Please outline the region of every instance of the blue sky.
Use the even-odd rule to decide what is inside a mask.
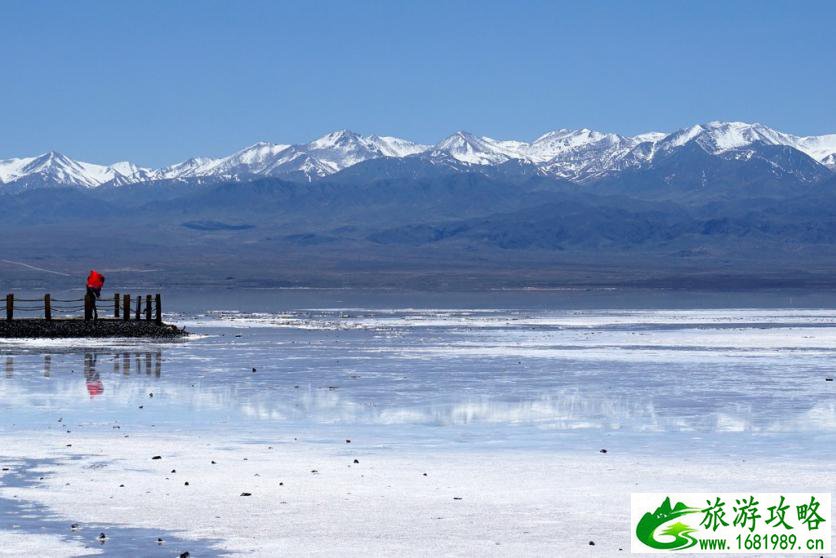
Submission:
[[[260,140],[282,143],[304,142],[335,129],[348,128],[358,132],[397,135],[430,144],[459,129],[503,139],[532,139],[549,129],[585,127],[628,134],[652,130],[664,131],[714,119],[758,121],[789,132],[804,134],[836,133],[836,39],[834,33],[836,2],[524,2],[417,1],[413,2],[310,2],[246,1],[106,2],[4,1],[0,23],[0,158],[37,154],[53,148],[77,159],[105,163],[128,159],[144,165],[161,166],[195,155],[220,156]]]

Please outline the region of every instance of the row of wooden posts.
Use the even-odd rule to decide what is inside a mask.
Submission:
[[[145,302],[144,317],[141,310],[143,297],[141,295],[136,298],[135,313],[135,321],[143,318],[147,321],[153,320],[157,325],[162,324],[161,294],[157,293],[153,298],[152,305],[152,294],[145,295]],[[132,314],[131,295],[114,293],[114,318],[129,321]],[[86,294],[84,300],[84,321],[93,320],[95,300],[93,294]],[[52,321],[52,298],[50,294],[45,294],[43,300],[44,320]],[[6,297],[6,320],[11,322],[14,318],[14,295],[10,293]]]
[[[157,325],[162,324],[161,295],[158,293],[154,295],[154,315],[153,319]],[[126,321],[130,320],[131,306],[131,297],[129,293],[122,296],[122,319]],[[92,295],[88,294],[85,298],[85,320],[89,321],[92,317],[93,313],[93,302]],[[149,294],[145,296],[145,320],[152,321],[152,295]],[[120,293],[114,293],[114,319],[120,319]],[[140,295],[136,299],[135,319],[140,320],[142,316],[141,311],[142,296]]]

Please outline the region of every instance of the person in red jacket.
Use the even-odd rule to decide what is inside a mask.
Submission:
[[[105,281],[105,277],[95,270],[91,270],[88,276],[86,285],[87,287],[87,294],[91,296],[92,304],[92,308],[94,315],[94,320],[98,320],[98,316],[96,304],[96,299],[100,298],[102,288]]]

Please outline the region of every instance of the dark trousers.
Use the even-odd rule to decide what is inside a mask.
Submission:
[[[101,290],[91,287],[87,287],[87,293],[90,297],[91,301],[94,320],[98,320],[98,315],[97,310],[96,301],[100,296]]]

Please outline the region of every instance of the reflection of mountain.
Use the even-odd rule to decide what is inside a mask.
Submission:
[[[593,428],[621,428],[625,423],[653,421],[654,413],[651,405],[616,398],[586,397],[573,390],[542,396],[534,400],[510,401],[487,397],[434,403],[424,406],[416,404],[399,406],[396,402],[389,403],[358,400],[344,392],[308,388],[291,399],[285,400],[255,394],[239,405],[245,415],[267,420],[308,420],[320,423],[399,425],[414,424],[444,426],[457,426],[473,424],[534,424],[558,429]]]
[[[528,327],[512,331],[470,331],[463,337],[400,329],[396,337],[372,335],[381,345],[368,347],[369,334],[363,330],[307,331],[302,335],[311,345],[285,344],[280,354],[274,345],[254,345],[247,341],[233,352],[225,340],[166,350],[166,360],[175,359],[174,374],[162,375],[163,351],[92,350],[0,356],[6,379],[0,382],[0,407],[25,413],[65,408],[67,400],[96,397],[95,411],[118,414],[150,400],[149,392],[154,392],[153,404],[144,406],[175,420],[197,420],[219,416],[245,424],[260,421],[301,425],[360,425],[398,428],[413,426],[471,428],[532,427],[547,431],[706,432],[836,432],[836,405],[799,386],[799,378],[785,372],[789,366],[774,356],[753,361],[751,353],[708,364],[702,353],[682,352],[655,362],[640,360],[579,360],[567,353],[533,357],[524,369],[513,370],[518,357],[501,347],[497,357],[451,355],[451,348],[466,342],[482,348],[508,342],[509,333],[520,344],[550,342],[537,337],[542,333]],[[448,345],[446,358],[411,354],[417,338],[422,346]],[[792,330],[801,339],[829,331],[827,327],[816,331]],[[322,340],[362,339],[362,345],[330,344]],[[335,359],[343,360],[341,365],[362,372],[356,377],[334,367]],[[813,368],[830,357],[820,354],[807,363]],[[750,378],[757,378],[757,390],[742,391]],[[596,339],[606,336],[602,327],[587,331]],[[258,373],[240,365],[252,357]],[[298,331],[287,333],[287,339],[302,339]],[[562,335],[577,334],[572,330],[553,330]],[[766,398],[766,393],[795,394]],[[267,334],[262,329],[246,336]]]
[[[751,407],[725,408],[706,409],[698,417],[688,410],[675,407],[661,408],[651,402],[616,396],[583,394],[577,389],[569,389],[528,400],[510,401],[495,397],[453,400],[448,403],[418,404],[377,404],[356,399],[344,392],[308,388],[293,398],[284,400],[273,395],[256,394],[238,403],[244,415],[264,420],[307,422],[326,424],[460,426],[527,425],[556,430],[596,429],[641,432],[711,432],[820,430],[836,432],[836,412],[833,406],[822,408],[816,406],[785,417],[776,417],[768,408],[756,413]],[[807,420],[811,414],[823,420]]]
[[[777,419],[765,429],[772,432],[788,432],[813,431],[836,432],[836,402],[830,401],[828,402],[818,402],[807,409],[800,409],[797,415],[783,419]]]

